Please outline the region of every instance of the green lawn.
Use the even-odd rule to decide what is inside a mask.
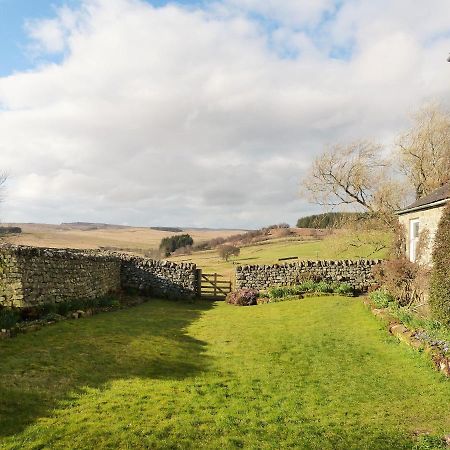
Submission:
[[[175,256],[168,259],[177,262],[194,262],[206,272],[217,272],[232,279],[236,264],[273,264],[278,263],[278,259],[296,256],[301,260],[336,259],[353,259],[370,255],[371,258],[385,258],[386,250],[378,251],[372,254],[373,247],[369,245],[363,245],[359,247],[353,247],[348,244],[349,239],[348,235],[341,235],[335,234],[322,240],[302,240],[298,238],[272,239],[253,245],[242,247],[240,255],[226,263],[220,258],[216,250],[195,252],[190,255]],[[387,241],[388,237],[383,237]]]
[[[427,445],[415,436],[427,433],[437,437],[450,432],[450,382],[432,368],[427,358],[389,336],[384,327],[362,304],[359,298],[322,297],[244,308],[235,307],[222,303],[190,303],[154,300],[135,308],[57,324],[35,333],[0,342],[0,448],[43,449],[238,448],[391,449],[413,448],[417,442]]]

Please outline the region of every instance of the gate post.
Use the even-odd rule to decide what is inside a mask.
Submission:
[[[202,269],[197,268],[196,271],[196,297],[199,298],[201,297],[201,293],[202,277]]]

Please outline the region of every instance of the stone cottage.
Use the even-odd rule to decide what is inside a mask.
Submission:
[[[450,199],[450,183],[447,184],[427,195],[419,199],[404,209],[397,212],[400,223],[404,226],[406,234],[406,253],[411,262],[415,262],[418,257],[417,251],[421,235],[425,236],[424,231],[428,234],[422,254],[422,261],[431,265],[432,257],[432,251],[434,239],[443,210],[445,206]]]

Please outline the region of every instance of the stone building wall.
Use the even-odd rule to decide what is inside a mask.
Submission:
[[[331,260],[329,261],[302,261],[294,263],[269,265],[250,265],[237,267],[236,272],[236,284],[237,288],[251,288],[260,290],[279,285],[295,285],[308,278],[312,278],[329,282],[346,282],[353,286],[356,290],[364,292],[372,285],[375,284],[371,269],[376,265],[381,263],[381,260],[343,260],[335,261]]]
[[[84,251],[68,249],[54,249],[7,245],[0,248],[0,305],[7,306],[24,307],[47,303],[59,302],[76,299],[98,298],[122,288],[134,288],[156,296],[186,298],[194,296],[196,292],[196,266],[191,264],[177,264],[161,261],[154,261],[143,258],[136,258],[126,255],[96,251]]]
[[[406,254],[409,259],[410,257],[410,221],[418,219],[419,221],[419,233],[428,232],[428,241],[426,246],[423,250],[422,258],[422,262],[431,265],[432,263],[432,250],[436,233],[445,205],[443,206],[405,213],[399,216],[399,222],[403,225],[406,239]]]

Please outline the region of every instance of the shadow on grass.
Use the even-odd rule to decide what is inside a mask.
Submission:
[[[191,323],[200,317],[202,313],[215,305],[211,302],[197,301],[191,303],[162,300],[151,300],[145,304],[125,310],[97,315],[93,317],[74,321],[66,321],[45,328],[37,332],[19,336],[15,339],[0,341],[0,437],[4,437],[21,431],[39,417],[44,417],[61,402],[88,387],[99,388],[110,381],[135,377],[154,379],[182,379],[204,371],[208,366],[208,358],[204,353],[206,344],[189,336],[186,330]]]

